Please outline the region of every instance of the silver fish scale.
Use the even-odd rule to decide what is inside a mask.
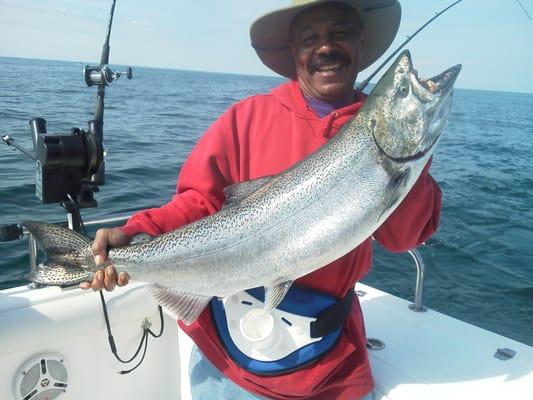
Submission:
[[[383,209],[387,203],[385,193],[390,177],[381,165],[382,159],[370,132],[363,124],[370,124],[362,109],[358,116],[316,153],[275,177],[263,187],[237,204],[168,234],[163,235],[151,242],[111,251],[110,257],[118,266],[127,269],[134,279],[156,282],[192,293],[221,296],[258,285],[254,282],[271,285],[295,279],[312,271],[317,265],[324,265],[344,255],[373,232],[385,215]],[[212,279],[221,272],[226,273],[219,279]],[[375,205],[376,200],[385,205],[381,208]],[[361,219],[369,220],[371,225],[366,224]]]

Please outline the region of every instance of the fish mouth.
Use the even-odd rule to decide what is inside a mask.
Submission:
[[[428,124],[428,130],[429,134],[421,140],[417,147],[421,149],[410,156],[395,156],[385,153],[387,157],[397,162],[402,163],[413,161],[423,158],[426,154],[432,150],[439,140],[442,133],[442,128],[447,118],[451,105],[451,100],[454,84],[462,68],[461,64],[457,64],[434,76],[428,79],[419,78],[417,71],[413,67],[410,52],[405,49],[399,57],[400,61],[404,57],[404,65],[408,71],[407,76],[411,86],[413,93],[423,105],[425,112],[425,117]]]
[[[417,95],[422,101],[426,101],[436,103],[440,102],[439,98],[446,96],[450,93],[462,67],[461,63],[451,67],[439,74],[428,79],[419,78],[417,71],[411,68],[412,74],[411,82],[413,89]]]
[[[431,133],[422,144],[424,148],[412,157],[416,158],[424,157],[437,144],[443,131],[443,126],[445,123],[451,107],[453,87],[462,67],[460,63],[449,68],[443,72],[425,81],[417,78],[417,80],[424,89],[426,94],[430,93],[430,100],[427,105],[426,113],[426,117],[429,122],[429,132]]]

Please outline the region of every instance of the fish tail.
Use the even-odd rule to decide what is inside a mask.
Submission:
[[[65,286],[72,285],[91,280],[96,269],[91,248],[91,241],[82,235],[69,229],[57,225],[35,222],[24,222],[22,225],[32,234],[38,245],[45,253],[45,260],[31,271],[26,277],[30,281],[41,284]]]
[[[55,285],[63,287],[68,286],[77,285],[83,282],[89,282],[93,280],[94,272],[83,268],[69,267],[64,267],[58,264],[47,264],[49,265],[40,264],[32,269],[29,273],[25,275],[26,279],[32,282],[45,285]]]

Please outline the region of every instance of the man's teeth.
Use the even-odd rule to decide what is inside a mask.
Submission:
[[[340,63],[336,64],[328,65],[317,68],[318,71],[323,72],[327,71],[331,71],[339,69],[342,65],[343,64]]]

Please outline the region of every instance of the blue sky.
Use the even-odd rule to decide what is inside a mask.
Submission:
[[[114,24],[111,39],[111,64],[120,64],[263,75],[273,74],[259,62],[249,44],[248,29],[254,19],[270,10],[290,4],[291,0],[154,0],[148,1],[117,0]],[[456,86],[463,88],[526,92],[533,93],[533,23],[524,12],[516,0],[466,0],[438,19],[407,46],[412,52],[414,63],[421,76],[429,77],[458,62],[464,65]],[[71,60],[86,62],[98,60],[105,33],[111,0],[0,0],[0,56]],[[403,19],[395,44],[398,44],[438,11],[450,4],[452,0],[403,0]],[[520,0],[528,12],[533,17],[533,0]],[[359,75],[362,80],[369,72]]]

